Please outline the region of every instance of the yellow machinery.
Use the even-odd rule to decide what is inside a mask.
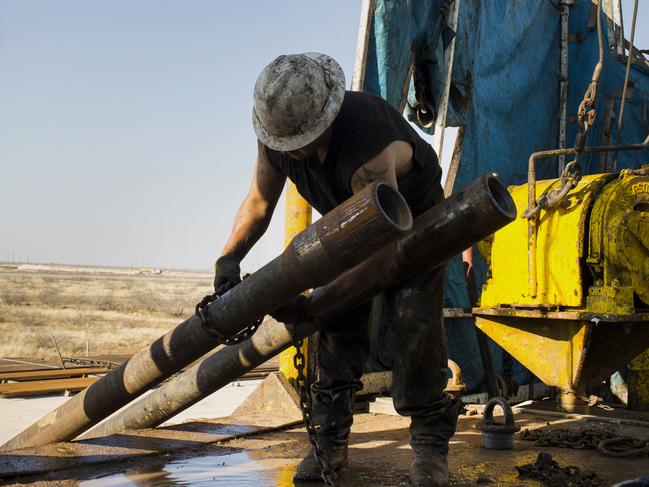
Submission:
[[[285,218],[285,245],[288,245],[294,237],[311,224],[312,216],[312,209],[308,202],[300,195],[294,183],[288,181],[286,191]],[[279,354],[279,370],[291,383],[297,378],[297,371],[294,365],[293,358],[295,354],[295,348],[291,347]],[[302,351],[307,358],[308,340],[305,339]]]
[[[587,387],[596,385],[649,347],[649,193],[649,176],[645,169],[614,174],[585,175],[557,207],[540,213],[532,223],[522,217],[496,233],[485,251],[490,273],[483,289],[479,308],[475,309],[476,325],[506,350],[546,384],[559,388],[561,407],[573,411]],[[635,406],[649,407],[649,385],[645,371],[649,368],[649,357],[645,353],[630,363],[629,378],[633,383]],[[520,214],[528,205],[528,184],[509,188]],[[558,180],[536,182],[536,189],[544,192],[557,186]]]

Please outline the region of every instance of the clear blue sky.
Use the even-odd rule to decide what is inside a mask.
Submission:
[[[252,90],[259,71],[279,53],[321,51],[337,59],[351,79],[361,1],[145,1],[58,1],[2,0],[0,8],[0,260],[12,258],[42,262],[198,268],[209,268],[226,240],[238,205],[247,191],[256,145],[251,123]],[[249,271],[260,267],[282,249],[283,200],[268,233],[243,264]],[[647,5],[640,1],[638,37],[641,47],[649,47],[646,31]],[[627,26],[631,17],[631,0],[624,0]]]
[[[1,228],[0,261],[12,257],[43,262],[209,268],[224,244],[239,204],[247,191],[257,145],[251,123],[252,91],[260,70],[280,53],[313,51],[326,52],[338,60],[351,77],[361,3],[345,0],[320,2],[288,1],[269,2],[203,1],[22,1],[2,2],[0,9],[0,159],[3,173],[0,182]],[[248,260],[248,267],[259,267],[282,250],[283,201],[270,231]]]

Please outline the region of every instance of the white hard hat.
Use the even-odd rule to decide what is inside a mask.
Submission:
[[[264,69],[257,80],[254,91],[253,126],[260,142],[270,149],[286,152],[302,148],[314,141],[331,125],[341,107],[345,91],[345,78],[341,67],[332,57],[318,53],[306,53],[302,54],[279,56]]]

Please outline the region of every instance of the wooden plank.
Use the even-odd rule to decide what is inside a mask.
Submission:
[[[0,384],[0,396],[5,397],[19,397],[68,391],[78,391],[86,388],[99,379],[101,377],[96,376],[92,377],[71,378],[10,383]]]
[[[460,125],[455,142],[454,150],[450,165],[446,177],[444,188],[444,193],[447,198],[452,194],[459,167],[462,146],[465,133],[465,127]]]
[[[363,91],[363,90],[369,41],[374,14],[376,0],[362,0],[361,11],[354,67],[352,75],[351,90],[354,91]]]
[[[440,162],[443,160],[443,150],[444,136],[446,125],[453,68],[455,43],[456,36],[454,36],[449,45],[444,52],[444,71],[446,74],[438,110],[435,122],[436,127],[435,132],[439,134],[439,147],[437,152]],[[457,32],[459,9],[461,0],[455,0],[453,3],[453,9],[447,17],[448,26],[455,32]]]
[[[105,374],[109,369],[97,367],[72,367],[65,369],[35,369],[15,371],[5,372],[0,372],[0,381],[30,381],[48,379],[55,379],[77,377],[88,375]]]

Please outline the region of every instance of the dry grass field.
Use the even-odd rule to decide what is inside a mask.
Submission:
[[[129,355],[146,345],[192,314],[195,303],[204,295],[211,291],[213,277],[207,273],[166,271],[158,275],[141,273],[137,270],[49,265],[22,265],[0,264],[0,357],[38,358],[58,361],[55,341],[63,356],[74,357],[105,355]]]

